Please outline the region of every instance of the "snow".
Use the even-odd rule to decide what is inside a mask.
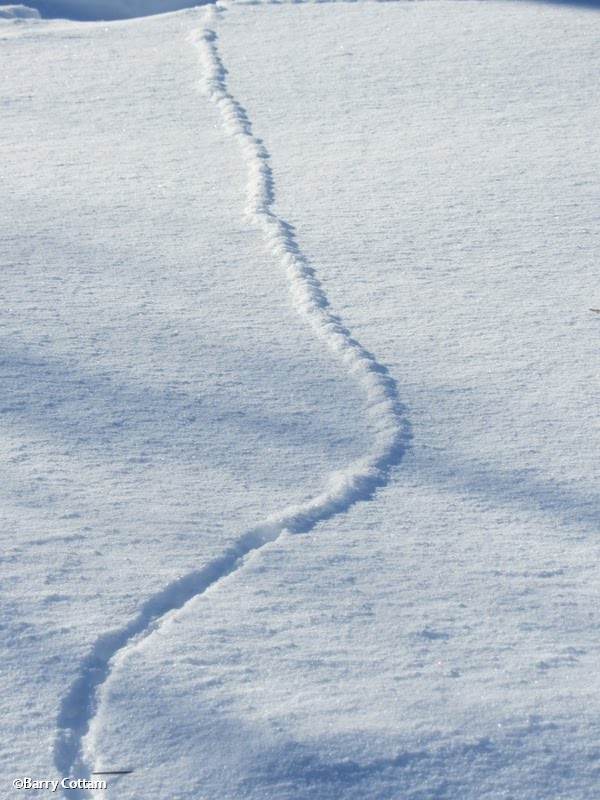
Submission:
[[[35,9],[24,5],[0,5],[0,20],[5,19],[9,20],[24,19],[32,19],[39,18],[40,16],[39,12]]]
[[[4,612],[2,690],[6,797],[25,796],[11,784],[19,776],[88,778],[93,770],[133,769],[92,794],[104,798],[251,799],[594,798],[598,779],[598,500],[599,456],[597,338],[598,161],[597,40],[600,18],[588,10],[556,5],[446,1],[425,3],[239,4],[104,25],[49,21],[2,27],[4,188],[12,203],[3,235],[1,413],[6,471],[2,505]]]
[[[191,7],[202,5],[207,0],[31,0],[34,6],[43,17],[50,18],[61,18],[78,20],[95,21],[123,19],[172,12]]]

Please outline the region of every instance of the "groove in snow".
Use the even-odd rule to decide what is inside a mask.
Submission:
[[[409,439],[408,423],[404,420],[394,381],[383,366],[354,339],[338,317],[334,315],[319,281],[297,244],[292,227],[274,212],[274,183],[268,152],[261,140],[254,136],[251,123],[244,108],[227,90],[226,73],[218,51],[216,27],[225,5],[210,5],[205,12],[204,27],[190,38],[198,49],[203,73],[200,90],[220,109],[225,132],[237,139],[247,171],[247,213],[252,223],[263,231],[268,250],[275,255],[288,275],[293,304],[315,332],[341,360],[365,391],[367,412],[376,436],[372,452],[345,469],[333,473],[323,491],[306,503],[288,507],[242,535],[229,550],[201,570],[195,570],[172,582],[142,605],[136,617],[121,628],[102,634],[80,666],[79,675],[63,699],[57,721],[58,731],[54,749],[55,763],[61,774],[89,778],[91,767],[86,763],[93,759],[93,735],[87,736],[85,754],[82,745],[96,714],[99,688],[108,680],[116,656],[120,663],[137,644],[187,603],[242,566],[246,555],[275,540],[284,530],[293,533],[307,532],[318,523],[347,510],[355,503],[372,497],[376,489],[387,482],[391,467],[400,461]],[[89,796],[85,790],[68,792],[71,799]]]

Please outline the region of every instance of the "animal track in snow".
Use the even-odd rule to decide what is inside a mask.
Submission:
[[[147,638],[166,618],[243,565],[245,556],[277,538],[282,532],[301,533],[311,530],[315,525],[349,509],[356,502],[370,499],[378,488],[386,484],[391,468],[400,461],[410,437],[394,381],[383,366],[357,341],[331,309],[327,297],[315,272],[298,246],[292,226],[274,212],[275,187],[269,153],[261,139],[254,135],[251,122],[243,106],[228,92],[225,69],[219,54],[216,28],[225,6],[207,6],[203,28],[190,38],[198,50],[203,73],[201,88],[204,95],[219,108],[225,132],[237,140],[247,173],[247,214],[252,223],[263,232],[268,251],[277,258],[289,279],[292,303],[314,332],[341,361],[366,394],[366,411],[376,436],[371,452],[347,467],[332,474],[322,492],[304,504],[287,507],[239,537],[234,545],[220,557],[201,569],[191,571],[146,600],[133,620],[100,636],[80,667],[78,676],[62,701],[57,722],[58,730],[54,751],[55,763],[61,774],[89,778],[93,757],[93,736],[87,736],[96,714],[99,688],[108,680],[115,656],[121,662],[140,640]],[[68,793],[71,800],[88,796],[86,789]]]

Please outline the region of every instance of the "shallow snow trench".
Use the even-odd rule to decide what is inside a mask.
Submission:
[[[372,449],[358,460],[335,471],[320,494],[300,505],[290,505],[241,534],[232,547],[202,569],[191,570],[142,603],[136,617],[127,624],[102,634],[79,667],[79,676],[63,698],[57,720],[58,731],[54,752],[56,766],[62,775],[90,776],[94,759],[94,718],[102,698],[98,696],[112,669],[165,621],[190,601],[244,565],[245,556],[278,538],[283,532],[296,533],[308,532],[321,522],[346,511],[357,502],[370,499],[376,490],[387,483],[391,468],[401,460],[410,436],[394,381],[383,366],[357,341],[334,313],[315,273],[300,250],[291,225],[274,213],[275,187],[269,153],[261,140],[255,137],[245,109],[228,91],[225,68],[218,53],[216,28],[223,10],[211,5],[206,11],[205,26],[190,38],[198,49],[203,75],[201,90],[220,110],[225,132],[237,140],[246,172],[247,216],[251,223],[262,231],[267,248],[279,261],[288,278],[293,303],[298,313],[341,362],[363,390],[366,400],[366,412],[375,435]],[[78,791],[69,797],[86,797],[87,793]]]

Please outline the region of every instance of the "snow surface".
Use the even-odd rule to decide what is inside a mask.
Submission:
[[[30,19],[39,18],[40,16],[39,12],[35,9],[24,5],[0,5],[0,20],[3,19],[13,20],[18,19]]]
[[[106,25],[55,22],[2,26],[4,190],[11,203],[3,237],[1,416],[7,479],[3,489],[3,788],[11,799],[13,777],[86,777],[93,769],[134,769],[97,797],[251,800],[319,798],[587,800],[599,796],[599,459],[597,317],[598,163],[597,45],[600,17],[591,11],[561,6],[448,1],[422,3],[242,4]]]
[[[31,0],[33,6],[46,18],[60,18],[91,21],[100,21],[122,19],[172,12],[191,7],[202,5],[208,0]]]

